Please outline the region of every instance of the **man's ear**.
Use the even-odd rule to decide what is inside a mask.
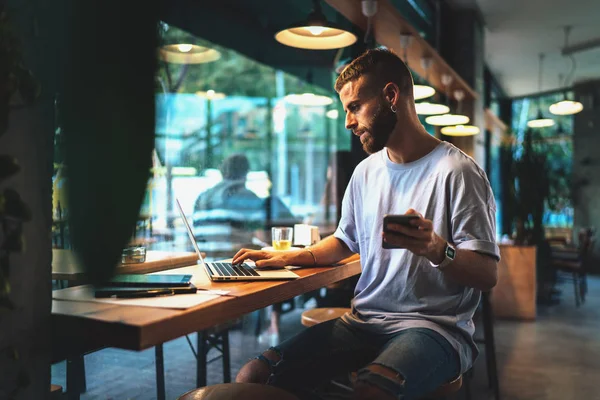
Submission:
[[[398,86],[394,83],[393,82],[389,82],[384,86],[383,90],[383,94],[386,99],[391,104],[395,104],[399,96],[399,90]]]

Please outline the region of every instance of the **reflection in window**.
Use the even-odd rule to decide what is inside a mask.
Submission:
[[[192,250],[175,207],[175,199],[179,200],[190,221],[194,220],[194,230],[201,250],[207,252],[210,258],[229,257],[241,246],[261,247],[265,243],[271,245],[267,228],[277,225],[291,226],[295,223],[331,224],[335,222],[337,201],[331,181],[335,175],[335,152],[346,139],[337,137],[344,120],[328,110],[340,109],[335,92],[317,87],[288,74],[258,63],[231,50],[192,36],[172,26],[163,25],[163,40],[167,43],[189,43],[218,51],[219,59],[195,64],[181,64],[161,61],[157,75],[157,105],[156,139],[153,174],[142,213],[146,212],[152,216],[154,236],[158,239],[152,246],[158,248]],[[286,100],[286,95],[304,93],[323,95],[334,101],[332,105],[310,106],[292,104]]]
[[[543,223],[545,227],[572,227],[573,221],[573,207],[570,190],[573,150],[573,117],[552,115],[548,110],[550,105],[562,99],[565,94],[557,93],[534,98],[524,98],[513,101],[513,116],[512,127],[515,137],[515,143],[513,147],[513,157],[517,162],[524,157],[524,144],[528,135],[531,135],[531,140],[533,153],[545,160],[545,169],[539,171],[547,180],[548,194],[545,201]],[[555,125],[550,127],[532,129],[527,127],[527,121],[535,119],[538,112],[538,107],[542,110],[545,116],[555,120]],[[517,186],[522,185],[522,182],[516,182]]]

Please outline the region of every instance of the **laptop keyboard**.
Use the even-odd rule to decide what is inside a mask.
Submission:
[[[226,276],[260,276],[254,269],[250,267],[246,264],[236,264],[234,265],[230,263],[209,263],[215,270],[219,271],[221,275]]]

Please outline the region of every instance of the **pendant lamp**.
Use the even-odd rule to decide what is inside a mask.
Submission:
[[[471,125],[456,125],[452,126],[445,126],[441,129],[441,133],[448,136],[470,136],[475,135],[480,133],[479,127]]]
[[[431,115],[444,114],[449,113],[450,109],[447,105],[432,102],[424,101],[423,102],[415,103],[415,110],[418,115]],[[430,68],[432,63],[432,58],[423,58],[422,61],[423,66],[428,72]]]
[[[327,106],[333,103],[333,99],[329,96],[321,95],[310,92],[296,93],[289,94],[284,97],[284,101],[289,104],[300,106]],[[313,85],[313,74],[311,70],[309,70],[306,77],[306,81],[309,85]]]
[[[425,121],[429,124],[437,126],[460,125],[464,125],[471,121],[469,117],[460,113],[461,107],[461,103],[464,98],[464,92],[461,90],[454,90],[454,96],[457,101],[457,113],[452,115],[452,113],[440,115],[435,115],[427,117]],[[443,81],[447,82],[446,87],[452,81],[452,77],[450,75],[446,75],[443,77]]]
[[[540,128],[553,126],[555,124],[554,120],[545,117],[542,112],[541,107],[539,103],[541,99],[538,99],[538,112],[536,118],[527,122],[527,126],[531,128]],[[542,69],[544,57],[544,53],[539,53],[539,66],[538,89],[540,93],[542,89]]]
[[[563,100],[556,103],[552,104],[549,108],[550,113],[557,115],[572,115],[580,112],[583,110],[583,106],[580,102],[572,100],[567,99],[567,93],[565,90]],[[568,48],[568,39],[571,28],[569,25],[564,28],[565,38],[565,44],[564,49]],[[574,76],[575,72],[575,61],[572,54],[570,56],[573,64],[573,68],[570,76]],[[568,78],[566,78],[564,84],[562,81],[561,74],[559,74],[559,86],[566,86]]]
[[[413,84],[413,92],[414,100],[418,100],[426,98],[431,96],[435,93],[435,89],[429,86],[423,85],[417,85]],[[403,60],[406,66],[410,70],[409,66],[408,57],[408,48],[412,40],[412,35],[409,33],[405,33],[400,35],[400,44],[403,51]]]
[[[583,109],[583,104],[577,101],[568,100],[565,94],[565,99],[556,103],[552,104],[549,108],[550,112],[555,115],[572,115],[581,112]]]
[[[287,103],[295,105],[304,106],[325,106],[329,105],[333,103],[333,99],[330,97],[306,92],[308,93],[296,94],[290,94],[285,96],[284,99]]]
[[[417,115],[433,115],[444,114],[449,113],[450,110],[448,106],[442,104],[426,102],[415,103],[415,107]]]
[[[178,64],[199,64],[212,62],[220,59],[221,55],[219,51],[206,47],[188,43],[179,43],[175,44],[170,44],[159,47],[159,58],[169,63]]]
[[[415,84],[414,87],[414,92],[415,100],[422,99],[433,96],[436,92],[432,86],[425,84]],[[426,81],[428,81],[429,74],[429,70],[433,60],[429,57],[422,57],[421,60],[421,65],[425,71]]]
[[[288,46],[305,49],[322,50],[338,49],[352,45],[357,41],[357,36],[335,24],[328,21],[327,20],[321,9],[320,0],[313,0],[314,8],[306,20],[296,23],[289,27],[276,33],[275,38],[278,42]]]
[[[225,94],[220,92],[216,92],[215,90],[210,89],[206,91],[197,91],[196,94],[197,96],[202,97],[206,99],[213,100],[219,100],[225,98],[226,96]]]

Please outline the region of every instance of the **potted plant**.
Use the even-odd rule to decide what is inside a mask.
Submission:
[[[9,186],[11,177],[18,173],[20,169],[17,159],[9,154],[0,154],[0,326],[7,313],[14,311],[17,307],[11,300],[11,283],[10,279],[11,267],[10,261],[11,253],[21,252],[24,248],[24,244],[22,230],[23,224],[31,219],[31,211],[18,192]],[[7,132],[9,124],[9,114],[11,109],[25,107],[33,103],[39,93],[39,87],[30,71],[24,66],[19,48],[19,43],[16,36],[12,30],[6,10],[0,6],[0,138]],[[19,350],[14,346],[10,345],[6,348],[0,348],[0,356],[11,358],[16,364],[13,372],[14,380],[8,391],[10,398],[14,397],[21,388],[28,385],[29,379],[24,369],[19,364]]]

